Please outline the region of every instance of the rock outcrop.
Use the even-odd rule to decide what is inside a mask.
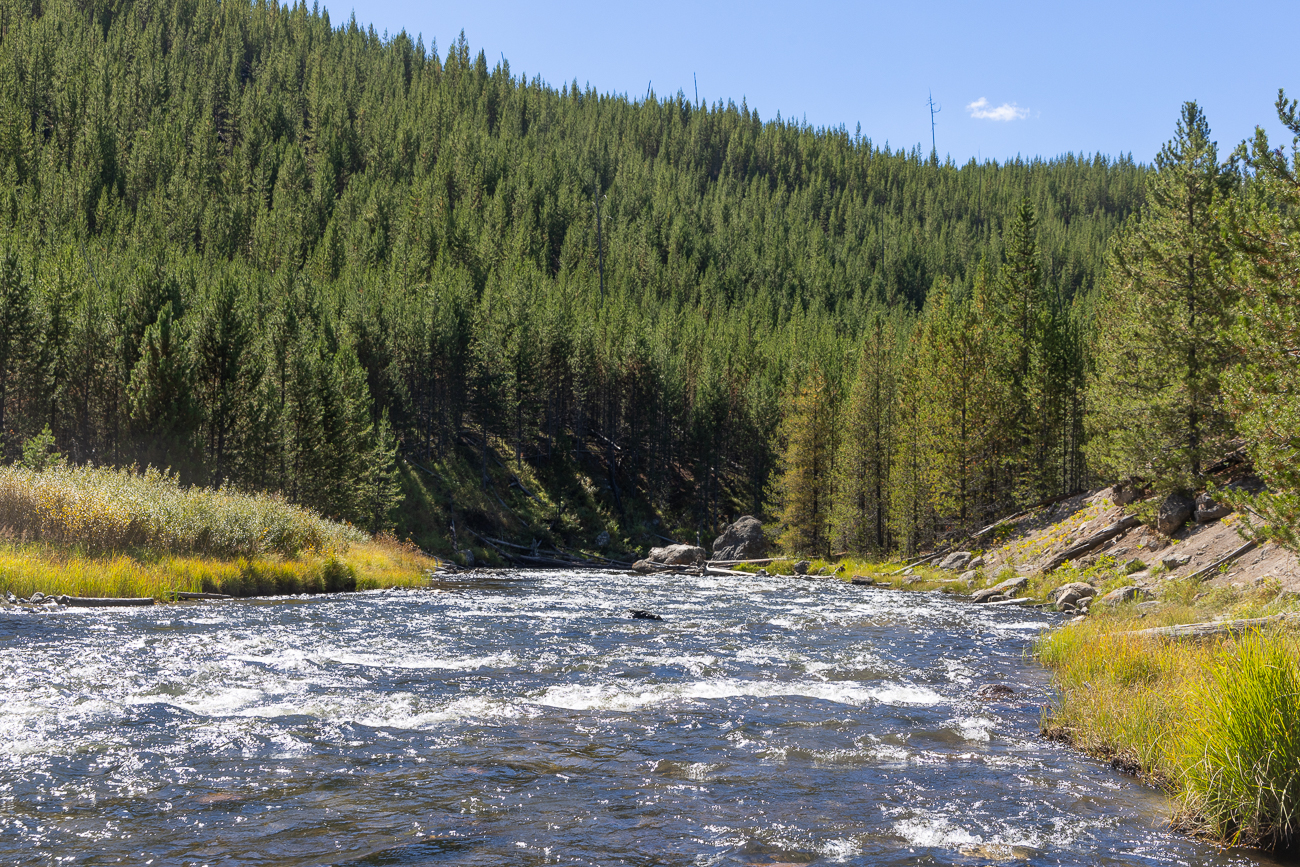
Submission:
[[[1196,499],[1194,517],[1197,523],[1208,523],[1225,517],[1232,512],[1231,507],[1217,502],[1209,493],[1203,492]]]
[[[1159,508],[1156,520],[1156,529],[1166,535],[1171,535],[1179,529],[1196,512],[1196,503],[1192,498],[1184,494],[1175,492],[1170,494],[1163,502]]]
[[[768,543],[762,532],[762,524],[753,516],[743,516],[733,523],[713,542],[713,560],[733,560],[756,559],[766,557],[768,552]]]
[[[943,558],[938,564],[938,568],[947,570],[960,572],[966,570],[971,562],[973,555],[969,552],[954,552]]]

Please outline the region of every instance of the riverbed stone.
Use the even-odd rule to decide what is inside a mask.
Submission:
[[[676,544],[667,546],[652,548],[646,558],[650,562],[665,565],[683,565],[687,566],[702,565],[707,561],[706,551],[700,547],[686,544]]]
[[[1183,493],[1175,492],[1168,495],[1159,508],[1156,519],[1156,529],[1166,535],[1171,535],[1179,529],[1195,513],[1196,503],[1192,498]]]
[[[996,587],[992,587],[976,591],[970,595],[970,601],[976,603],[985,603],[1004,600],[1003,599],[1010,598],[1002,591]]]
[[[766,557],[768,553],[768,542],[763,534],[761,522],[751,516],[743,516],[734,522],[718,537],[714,540],[712,548],[712,560],[733,560],[756,559]]]
[[[938,567],[939,568],[951,571],[961,571],[965,570],[972,559],[972,554],[969,552],[955,552],[948,555],[939,562]]]
[[[1082,582],[1071,582],[1057,588],[1051,595],[1055,602],[1057,609],[1061,611],[1070,610],[1081,607],[1083,601],[1096,595],[1096,590],[1089,584]]]
[[[45,599],[45,594],[39,591],[38,591],[31,594],[29,601],[33,604],[41,604]]]

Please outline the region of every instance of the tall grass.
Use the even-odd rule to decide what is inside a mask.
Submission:
[[[246,494],[181,485],[175,476],[151,469],[142,472],[85,466],[55,466],[37,471],[20,465],[0,466],[0,526],[19,539],[73,545],[94,553],[140,550],[225,557],[249,557],[272,554],[287,556],[345,550],[350,543],[366,540],[368,535],[350,526],[332,522],[275,496]]]
[[[1058,696],[1044,727],[1046,733],[1062,737],[1084,751],[1108,759],[1178,793],[1184,826],[1226,842],[1281,848],[1294,847],[1300,828],[1300,641],[1292,634],[1274,631],[1195,642],[1180,642],[1122,632],[1123,620],[1104,618],[1066,626],[1045,634],[1037,644],[1038,657],[1054,672]]]
[[[1299,841],[1300,821],[1300,649],[1290,637],[1255,633],[1220,653],[1207,688],[1198,689],[1192,709],[1192,724],[1183,729],[1180,745],[1184,802],[1194,816],[1219,838],[1275,848],[1291,848]]]

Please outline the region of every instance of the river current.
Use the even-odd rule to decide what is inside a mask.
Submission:
[[[1264,863],[1250,852],[1222,852],[1167,830],[1170,805],[1161,794],[1037,735],[1050,684],[1026,652],[1052,616],[1032,611],[970,605],[942,596],[779,578],[672,577],[552,571],[469,575],[425,591],[386,591],[324,597],[194,603],[140,609],[0,610],[0,864],[309,865],[607,865],[946,864],[1232,865]],[[630,608],[657,612],[663,621],[630,619]],[[1016,694],[983,697],[995,683]]]

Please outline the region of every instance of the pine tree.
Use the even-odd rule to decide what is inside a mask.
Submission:
[[[1216,456],[1232,433],[1232,425],[1221,408],[1219,376],[1234,357],[1234,347],[1222,334],[1231,321],[1234,292],[1223,273],[1226,251],[1219,214],[1238,180],[1234,170],[1220,163],[1204,116],[1194,101],[1185,104],[1173,139],[1164,146],[1156,159],[1157,172],[1148,178],[1148,203],[1140,219],[1131,220],[1113,246],[1098,318],[1091,403],[1089,457],[1094,469],[1111,478],[1142,477],[1164,490],[1195,488],[1208,456]]]
[[[834,453],[835,419],[835,400],[825,376],[817,363],[813,363],[794,388],[782,426],[782,447],[778,488],[780,505],[781,547],[790,552],[828,555]]]
[[[1223,389],[1237,430],[1247,438],[1249,456],[1269,488],[1253,497],[1243,492],[1226,492],[1229,499],[1253,512],[1256,536],[1277,541],[1300,553],[1300,357],[1296,357],[1300,341],[1300,156],[1293,152],[1289,162],[1281,149],[1273,150],[1264,131],[1258,128],[1246,159],[1256,178],[1248,199],[1230,210],[1228,239],[1237,255],[1232,284],[1240,294],[1238,313],[1229,337],[1242,353],[1242,359],[1224,375]],[[1276,105],[1281,123],[1300,137],[1300,111],[1295,100],[1288,101],[1281,90]]]
[[[16,388],[28,363],[33,327],[30,287],[15,251],[8,249],[0,258],[0,457],[6,454],[11,443],[12,413],[7,418],[6,411],[15,396]]]

